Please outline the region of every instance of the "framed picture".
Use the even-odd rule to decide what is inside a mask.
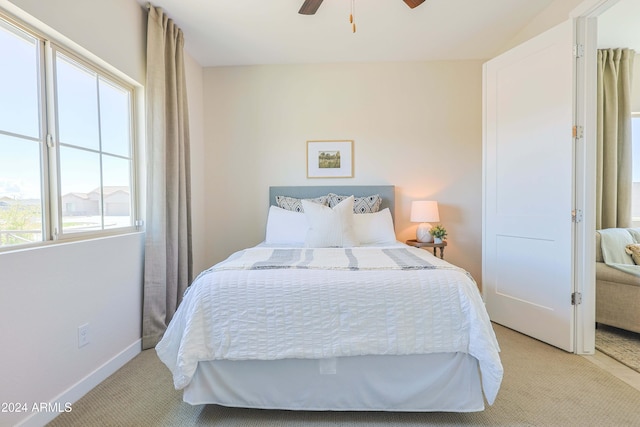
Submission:
[[[307,142],[307,178],[353,178],[353,140],[312,140]]]

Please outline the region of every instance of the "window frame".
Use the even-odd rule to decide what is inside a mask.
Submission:
[[[127,77],[99,59],[92,59],[90,54],[85,54],[57,40],[20,21],[0,8],[0,20],[35,38],[38,45],[38,86],[37,91],[39,98],[39,137],[32,140],[40,142],[40,185],[42,220],[42,240],[38,241],[0,246],[0,253],[26,249],[54,244],[120,235],[141,231],[142,225],[140,210],[139,147],[139,116],[137,107],[140,101],[139,87]],[[129,171],[130,182],[129,195],[130,213],[129,211],[130,225],[116,228],[105,228],[104,192],[101,190],[100,217],[100,230],[63,232],[63,195],[61,190],[60,145],[58,130],[57,93],[55,67],[56,53],[61,54],[67,59],[96,74],[96,78],[128,92],[130,153],[128,159],[130,164]],[[100,165],[104,154],[111,155],[103,150],[102,143],[96,152],[100,155]],[[103,170],[101,166],[100,175],[100,189],[104,190]],[[10,132],[1,132],[6,135],[13,136]],[[15,137],[26,138],[22,134]]]
[[[633,111],[631,114],[631,127],[632,151],[632,155],[635,150],[640,150],[640,135],[634,134],[633,129],[633,125],[636,120],[640,121],[640,111]],[[633,227],[640,227],[640,215],[634,217],[634,213],[633,208],[634,200],[636,203],[640,201],[634,199],[633,190],[633,186],[634,182],[633,177],[634,172],[640,172],[640,171],[636,170],[635,169],[633,160],[632,161],[632,179],[631,183],[632,187],[632,196],[631,200],[632,206],[631,219]],[[639,166],[640,168],[640,161],[638,161]],[[633,155],[632,159],[635,159]]]

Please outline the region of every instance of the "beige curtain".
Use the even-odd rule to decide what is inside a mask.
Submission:
[[[161,338],[168,324],[181,301],[182,296],[192,277],[190,190],[190,161],[187,101],[183,51],[184,40],[182,31],[158,8],[148,5],[146,98],[147,144],[147,207],[142,335],[144,349],[154,347]]]
[[[597,126],[597,164],[596,225],[597,229],[624,227],[631,226],[632,159],[631,122],[631,87],[634,51],[627,49],[603,49],[598,51]]]

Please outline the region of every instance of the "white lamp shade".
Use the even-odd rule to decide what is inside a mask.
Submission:
[[[421,223],[416,230],[416,240],[419,242],[428,243],[433,241],[433,236],[429,233],[432,227],[430,222],[439,222],[439,215],[438,206],[436,201],[414,201],[412,204],[410,221]]]
[[[412,203],[410,221],[413,222],[438,222],[440,221],[437,201],[413,201]]]

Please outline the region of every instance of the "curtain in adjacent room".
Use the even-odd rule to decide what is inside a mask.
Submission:
[[[597,229],[612,228],[622,228],[631,226],[632,163],[631,116],[631,87],[634,51],[629,49],[602,49],[598,51],[597,112],[597,146],[596,223]]]
[[[181,301],[182,296],[192,277],[190,174],[190,164],[188,114],[183,51],[184,40],[182,31],[160,9],[148,4],[146,97],[147,202],[142,335],[144,349],[154,347],[161,338],[167,326]]]

